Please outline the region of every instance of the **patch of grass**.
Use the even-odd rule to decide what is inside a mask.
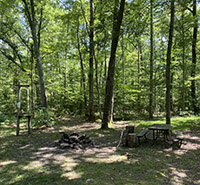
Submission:
[[[190,117],[173,117],[171,120],[172,129],[175,130],[200,130],[200,117],[192,116]],[[149,120],[151,121],[142,120],[138,120],[134,122],[140,126],[146,128],[153,124],[164,124],[166,123],[164,118],[159,118],[161,119]]]
[[[193,116],[191,117],[183,118],[177,117],[172,119],[172,125],[174,129],[179,130],[200,130],[200,117],[197,117]]]

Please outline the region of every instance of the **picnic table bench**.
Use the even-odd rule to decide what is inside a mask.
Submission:
[[[176,132],[176,137],[175,137],[175,140],[177,140],[179,145],[179,148],[181,147],[182,144],[184,139],[184,136],[182,132]],[[175,142],[176,142],[176,141]]]
[[[150,131],[148,129],[144,129],[139,133],[137,134],[138,142],[139,146],[140,144],[140,138],[144,137],[146,141],[147,139],[146,134]]]

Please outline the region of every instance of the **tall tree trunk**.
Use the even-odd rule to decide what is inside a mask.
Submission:
[[[170,112],[171,108],[171,91],[170,93],[171,84],[170,86],[171,78],[170,68],[171,62],[171,52],[173,40],[174,21],[175,8],[174,7],[174,0],[171,0],[171,13],[170,24],[169,31],[168,46],[167,53],[166,70],[166,124],[170,124],[171,120],[171,116]]]
[[[184,19],[184,11],[185,11],[183,8],[182,15],[182,28],[181,26],[182,30],[182,87],[181,98],[182,96],[181,102],[181,106],[182,104],[181,109],[183,111],[185,111],[185,34],[184,21],[183,23]]]
[[[192,48],[192,63],[191,78],[192,76],[191,85],[191,91],[192,105],[195,116],[198,112],[197,102],[196,95],[196,86],[195,79],[194,79],[196,75],[196,50],[197,36],[198,20],[196,12],[196,0],[193,0],[193,9],[192,13],[193,13],[194,24],[193,31]]]
[[[101,90],[104,85],[104,81],[106,81],[106,70],[105,72],[106,68],[106,54],[105,45],[104,43],[103,51],[105,51],[105,53],[104,60],[102,60],[100,70],[100,84],[99,82],[100,86],[100,88]],[[104,72],[103,74],[103,70],[104,68]]]
[[[111,51],[109,64],[108,73],[106,84],[105,98],[104,107],[103,119],[101,128],[103,129],[107,129],[108,127],[108,117],[109,111],[111,108],[111,104],[113,95],[114,87],[115,66],[115,64],[116,52],[119,38],[121,23],[122,23],[123,15],[124,10],[125,0],[121,0],[119,11],[118,8],[117,9],[119,2],[118,0],[115,0],[114,17],[113,23],[112,40]]]
[[[39,76],[40,89],[42,105],[43,107],[47,107],[46,93],[45,86],[44,75],[42,67],[42,61],[40,55],[40,48],[39,50],[40,42],[40,32],[42,21],[42,15],[43,13],[41,8],[41,13],[40,22],[38,26],[39,26],[38,33],[36,33],[36,26],[37,22],[36,20],[34,4],[34,0],[30,0],[30,10],[29,8],[26,0],[23,0],[24,6],[25,4],[25,9],[26,15],[28,19],[30,25],[34,47],[35,55],[37,63],[37,68]]]
[[[124,48],[124,38],[122,33],[121,46],[122,54],[121,59],[122,57],[122,84],[125,85],[125,58],[124,51],[125,53]],[[122,87],[122,92],[123,98],[122,99],[123,105],[126,105],[125,104],[125,96],[124,87]],[[124,106],[123,107],[122,112],[124,115],[125,111],[125,106]]]
[[[182,111],[185,111],[185,47],[183,44],[182,57]]]
[[[95,55],[94,54],[95,64],[95,74],[96,82],[96,86],[98,97],[98,106],[100,118],[102,119],[101,106],[101,97],[99,84],[98,71],[98,62]]]
[[[114,115],[113,117],[114,111],[114,95],[113,93],[111,103],[111,107],[108,114],[108,121],[109,123],[113,123],[113,119]]]
[[[65,64],[64,62],[65,66],[64,77],[64,88],[66,91],[67,85],[67,65],[68,51],[66,46],[65,53]]]
[[[107,57],[106,50],[105,48],[105,52],[104,65],[104,79],[106,82],[107,76]]]
[[[33,114],[34,112],[34,80],[33,75],[34,61],[34,57],[33,46],[31,43],[31,110]]]
[[[87,106],[87,102],[86,89],[86,82],[84,69],[83,60],[81,49],[80,45],[80,41],[79,26],[79,21],[78,19],[77,34],[77,38],[78,50],[80,59],[81,73],[81,78],[83,85],[83,90],[84,104],[84,108],[85,110]]]
[[[173,112],[174,111],[173,100],[173,85],[174,75],[174,71],[171,70],[170,74],[171,73],[170,81],[171,79],[170,86],[170,102],[171,100],[170,105],[170,111]],[[172,60],[173,60],[173,59],[172,58]]]
[[[93,29],[94,23],[94,5],[93,0],[90,0],[90,31],[89,35],[90,39],[90,50],[89,67],[89,121],[93,121],[95,120],[94,111],[94,100],[93,83],[94,85],[93,75],[94,71],[93,66],[94,50],[94,27]]]
[[[125,84],[125,58],[124,51],[125,53],[124,46],[124,38],[122,34],[121,48],[122,50],[122,83]]]
[[[137,62],[138,66],[137,64],[138,74],[138,80],[137,78],[138,82],[138,95],[137,100],[138,98],[137,102],[137,106],[138,114],[142,113],[141,112],[141,103],[140,88],[140,72],[141,58],[141,46],[140,39],[139,37],[138,44],[138,64]]]
[[[62,74],[61,63],[59,60],[59,52],[58,54],[57,52],[56,57],[58,61],[57,60],[58,64],[58,74],[60,74],[59,76],[59,80],[63,79],[62,78],[61,75]],[[67,50],[66,51],[67,53]]]
[[[39,85],[39,81],[38,77],[39,79],[38,75],[39,76],[38,74],[37,61],[34,67],[35,67],[35,71],[34,69],[35,73],[35,77],[34,82],[36,94],[36,99],[35,104],[38,104],[36,105],[41,106],[41,95],[40,97],[41,94]]]
[[[153,48],[154,50],[153,45],[153,0],[150,0],[150,5],[151,9],[150,16],[150,89],[149,104],[149,118],[152,119],[153,117]]]

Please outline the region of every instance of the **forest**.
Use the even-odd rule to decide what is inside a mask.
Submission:
[[[30,85],[29,111],[41,117],[46,112],[52,116],[61,116],[66,114],[75,115],[84,115],[91,121],[102,119],[106,113],[108,121],[138,117],[152,118],[156,116],[164,116],[167,108],[172,115],[193,114],[198,114],[200,101],[199,94],[199,46],[198,24],[199,2],[194,0],[173,1],[173,8],[169,1],[149,0],[129,0],[124,3],[123,11],[118,0],[112,1],[64,0],[50,0],[32,1],[2,0],[1,4],[0,59],[1,57],[0,81],[1,85],[0,89],[1,93],[0,97],[1,103],[0,110],[1,114],[16,114],[17,94],[17,87],[18,83]],[[21,110],[27,112],[27,92],[22,90],[22,97]],[[172,32],[171,43],[169,41],[169,36]],[[118,20],[121,12],[122,21]],[[173,16],[173,22],[169,22]]]
[[[200,43],[199,39],[200,5],[200,0],[27,0],[0,0],[0,141],[0,184],[19,185],[35,184],[84,185],[154,185],[200,184],[200,62]]]

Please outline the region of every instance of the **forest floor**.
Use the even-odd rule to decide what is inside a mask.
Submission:
[[[109,130],[100,130],[100,123],[89,123],[77,118],[65,118],[58,120],[56,124],[50,128],[34,130],[31,135],[27,135],[27,131],[24,127],[17,138],[15,134],[16,128],[16,123],[0,123],[0,184],[27,185],[36,184],[41,185],[45,184],[49,185],[53,184],[64,185],[135,185],[139,184],[144,185],[186,184],[184,185],[200,184],[200,117],[191,117],[187,118],[176,118],[172,119],[172,125],[173,131],[178,130],[182,130],[184,134],[185,139],[180,149],[163,146],[163,142],[152,145],[150,140],[146,143],[142,142],[141,146],[132,148],[119,147],[116,151],[116,147],[119,141],[121,130],[128,125],[135,125],[135,131],[138,132],[143,128],[154,123],[162,123],[165,119],[160,119],[152,121],[126,121],[115,122],[111,125]],[[76,132],[87,134],[93,139],[94,146],[83,150],[63,149],[55,147],[55,143],[60,139],[61,135],[59,132],[71,133]],[[127,158],[126,153],[130,153],[130,158]]]

